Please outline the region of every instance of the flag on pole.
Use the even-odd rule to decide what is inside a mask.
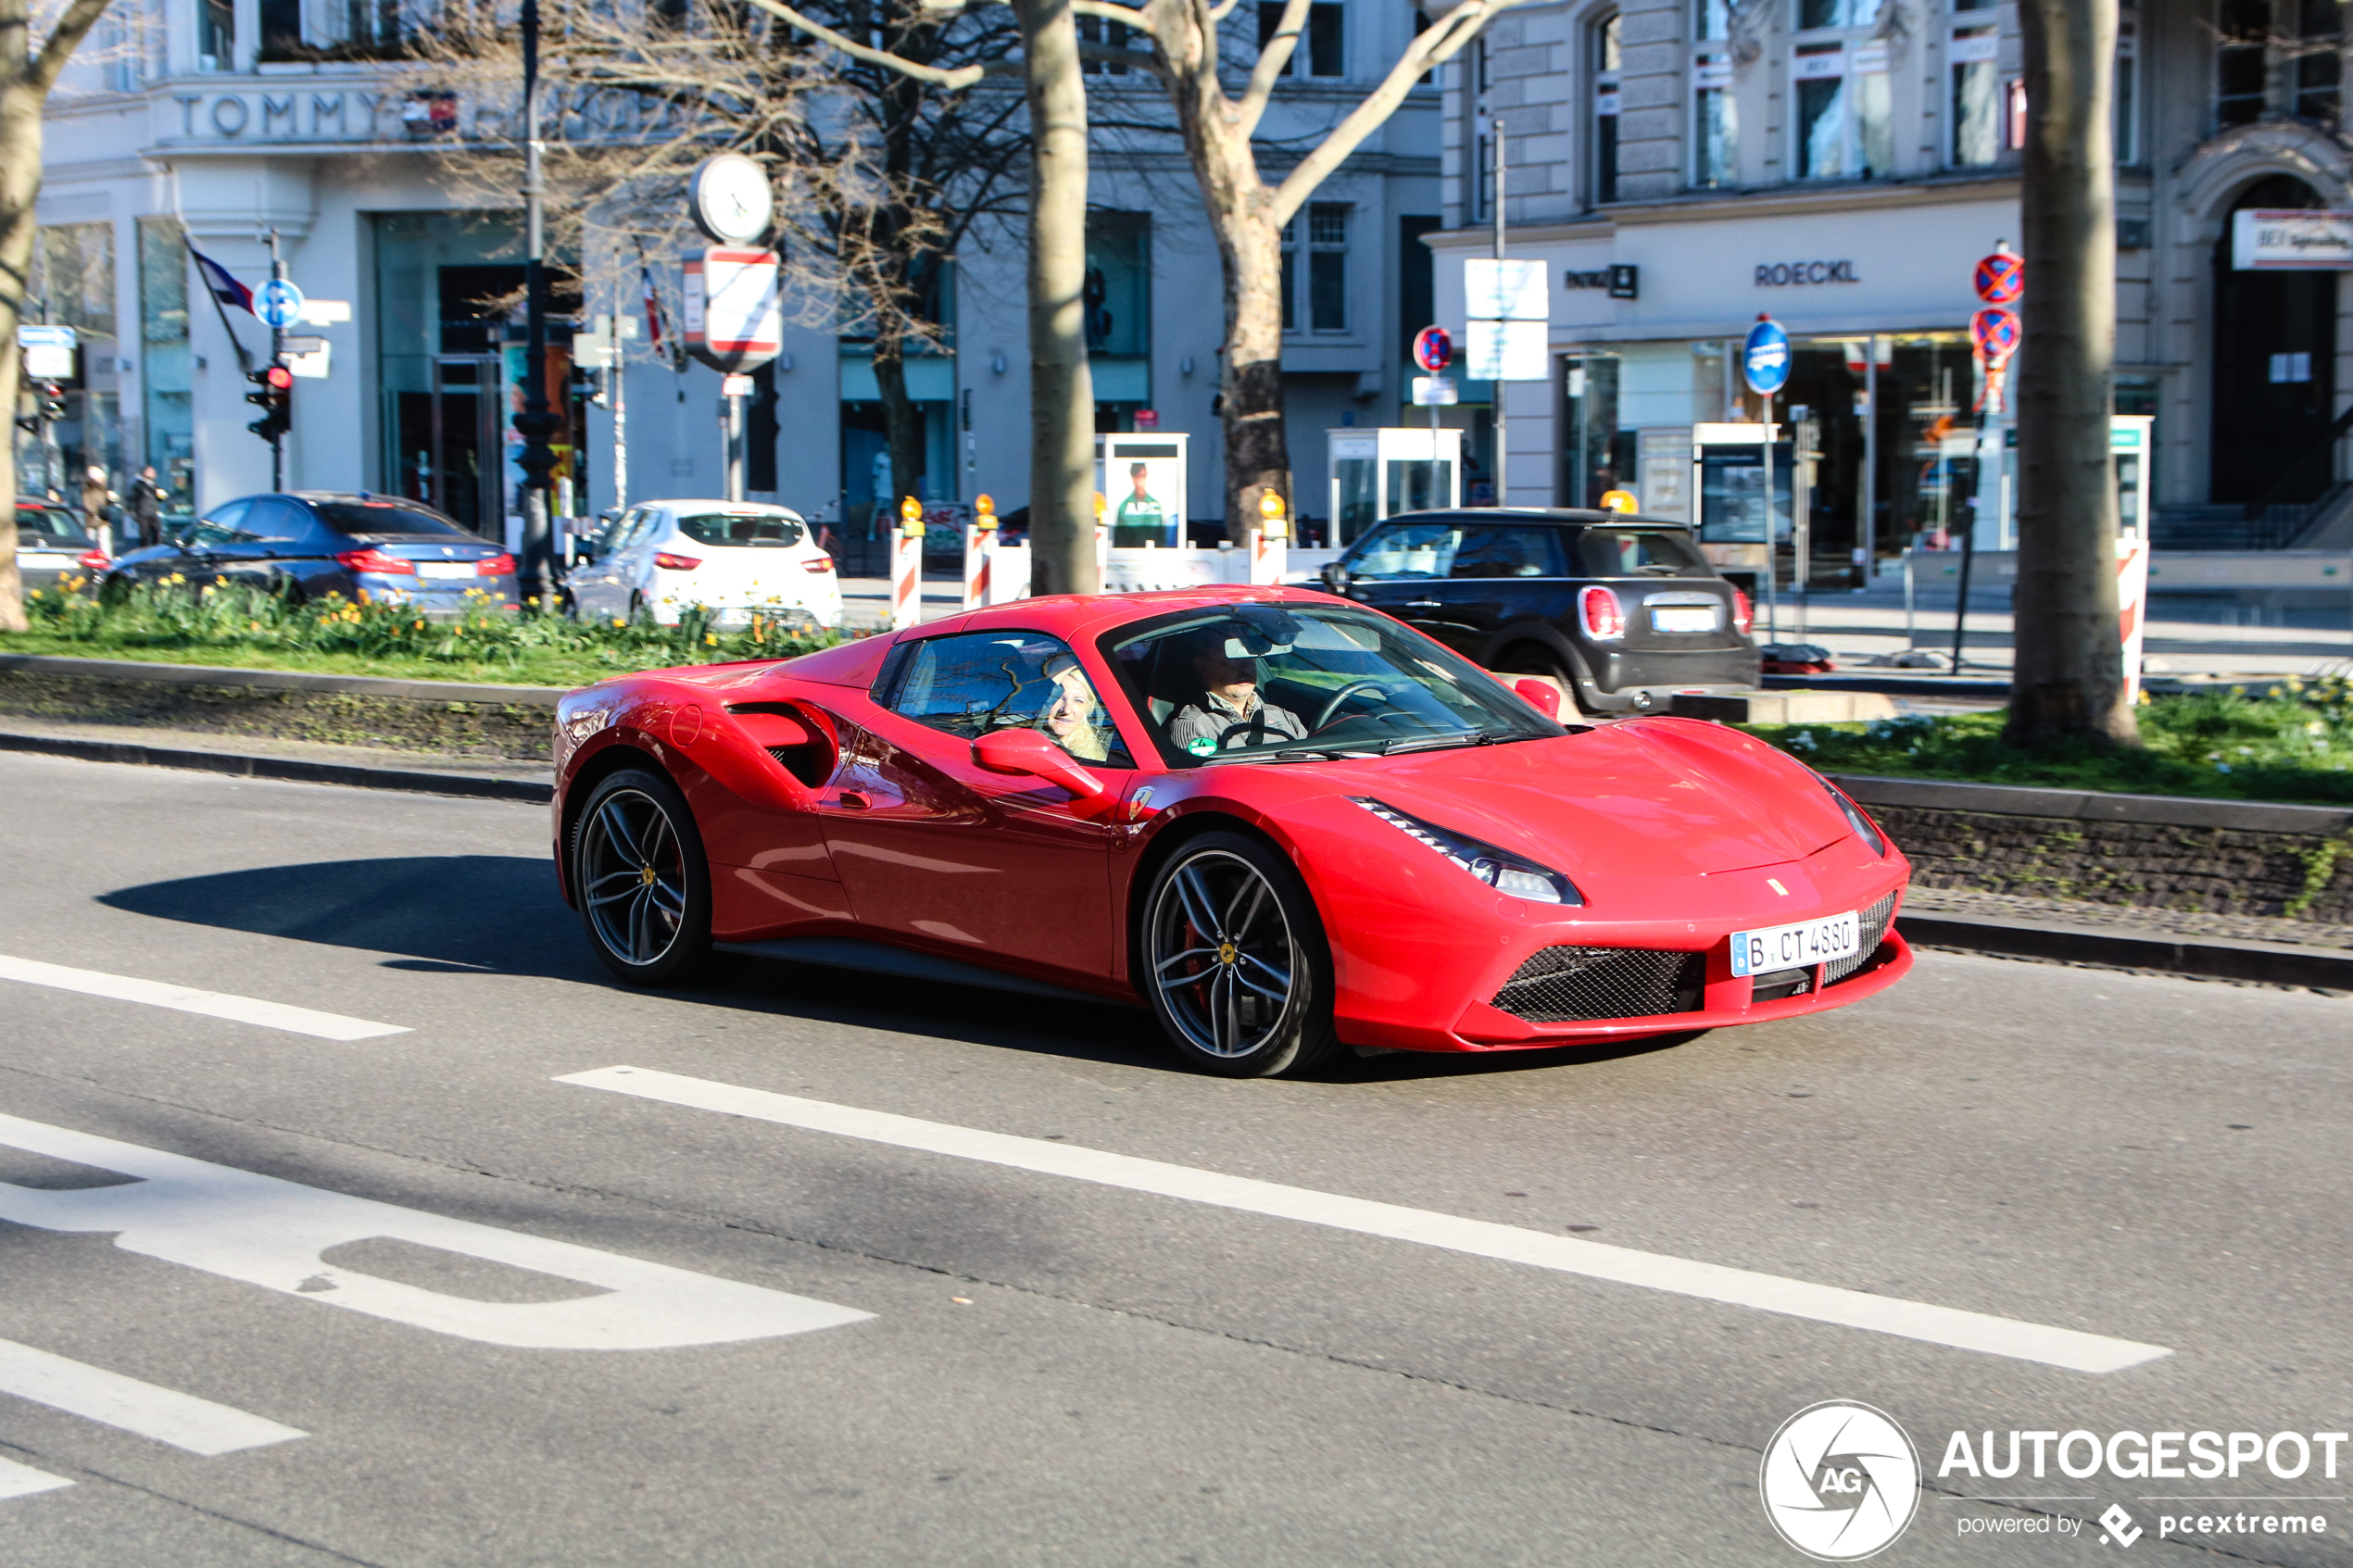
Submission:
[[[657,286],[648,266],[641,264],[641,282],[649,345],[655,356],[667,361],[670,357],[670,349],[666,346],[661,303]]]
[[[187,249],[205,277],[209,293],[223,305],[236,306],[250,314],[254,313],[252,291],[236,279],[220,264],[198,251],[190,244]]]

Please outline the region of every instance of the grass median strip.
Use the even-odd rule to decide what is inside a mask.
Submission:
[[[671,1104],[1324,1226],[2091,1374],[2115,1373],[2170,1354],[2166,1348],[1646,1252],[1518,1227],[1215,1173],[1056,1142],[1010,1135],[626,1066],[561,1075],[555,1081]]]

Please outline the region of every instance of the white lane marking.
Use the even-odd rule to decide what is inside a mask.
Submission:
[[[982,1131],[631,1067],[615,1067],[558,1077],[560,1082],[694,1108],[1331,1227],[2093,1374],[2108,1374],[2172,1353],[2166,1348],[1651,1253],[1513,1226],[1244,1178],[1074,1146]]]
[[[0,978],[265,1026],[331,1040],[347,1042],[409,1032],[407,1028],[274,1002],[0,955]]]
[[[872,1315],[854,1309],[610,1252],[346,1195],[0,1114],[0,1143],[138,1178],[132,1185],[70,1190],[36,1190],[0,1181],[0,1220],[57,1231],[114,1233],[116,1247],[328,1305],[484,1343],[535,1349],[649,1349],[780,1336],[845,1324]],[[555,1301],[504,1303],[465,1298],[322,1262],[321,1254],[346,1243],[385,1236],[601,1287],[601,1294]]]
[[[0,1391],[208,1457],[301,1438],[305,1432],[244,1411],[14,1342],[0,1339]]]
[[[0,1459],[0,1501],[70,1486],[72,1482],[5,1459]]]

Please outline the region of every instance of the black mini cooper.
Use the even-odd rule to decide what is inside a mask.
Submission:
[[[1587,713],[1667,710],[1673,695],[1753,692],[1760,674],[1749,599],[1718,572],[1683,525],[1619,513],[1565,509],[1482,508],[1396,515],[1375,527],[1324,571],[1328,589],[1405,621],[1493,671],[1550,676],[1562,682]]]

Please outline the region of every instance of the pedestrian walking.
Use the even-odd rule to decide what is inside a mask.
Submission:
[[[93,464],[87,468],[82,490],[82,508],[84,514],[85,525],[95,537],[100,553],[110,556],[114,553],[111,546],[110,504],[115,498],[107,483],[106,470]]]
[[[162,517],[166,493],[158,482],[156,467],[148,465],[144,467],[131,487],[128,508],[127,543],[133,548],[162,543]]]

